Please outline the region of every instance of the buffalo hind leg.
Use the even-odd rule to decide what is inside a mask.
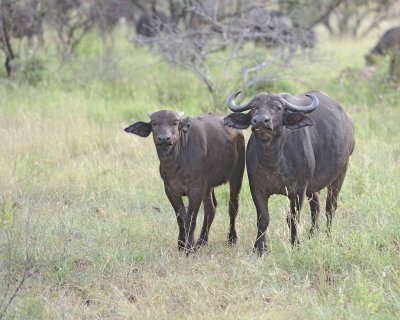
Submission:
[[[320,204],[320,196],[319,192],[313,192],[315,193],[311,193],[307,194],[308,199],[310,208],[311,214],[312,225],[310,231],[310,235],[314,234],[318,231],[319,227]]]
[[[207,244],[208,240],[209,231],[212,223],[214,219],[216,210],[217,203],[215,198],[214,189],[212,188],[208,190],[207,191],[203,199],[204,213],[204,219],[203,226],[201,231],[200,236],[196,244],[196,248],[204,245]]]
[[[330,233],[332,222],[333,217],[334,217],[337,206],[337,202],[339,194],[345,178],[348,166],[348,162],[347,161],[342,170],[337,177],[327,188],[328,193],[327,196],[326,208],[327,226],[327,230],[328,234]]]
[[[236,224],[236,219],[239,207],[239,196],[241,185],[241,181],[239,182],[236,181],[235,183],[231,183],[230,186],[229,212],[229,214],[230,220],[228,238],[228,243],[232,245],[236,244],[238,236],[237,237]]]
[[[236,218],[238,213],[239,207],[239,197],[243,178],[245,162],[245,154],[244,150],[239,152],[239,156],[237,164],[233,175],[229,181],[230,187],[229,212],[230,220],[228,238],[228,244],[232,245],[236,244],[238,238],[236,228]],[[244,146],[240,145],[239,148]]]
[[[305,196],[305,192],[306,188],[299,188],[299,189],[296,194],[289,195],[290,203],[290,210],[287,216],[287,221],[288,225],[291,235],[291,239],[290,239],[292,246],[299,244],[299,242],[297,234],[297,228],[300,218],[300,211],[302,207]]]

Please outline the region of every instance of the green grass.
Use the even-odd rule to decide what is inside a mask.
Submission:
[[[54,62],[44,70],[40,83],[28,83],[22,78],[14,82],[4,81],[0,87],[0,233],[0,276],[5,280],[6,234],[14,234],[12,279],[14,285],[21,276],[24,258],[25,240],[29,238],[29,251],[41,269],[29,279],[9,309],[5,319],[188,319],[396,319],[400,312],[400,201],[398,195],[400,171],[400,90],[384,79],[387,61],[383,62],[374,78],[364,81],[360,76],[364,53],[374,44],[375,38],[357,42],[350,39],[322,39],[318,52],[326,58],[319,63],[296,66],[307,71],[303,78],[266,85],[264,90],[297,93],[315,88],[321,89],[341,102],[352,116],[356,125],[356,147],[341,195],[331,238],[323,232],[309,240],[310,213],[307,206],[302,210],[300,247],[292,250],[285,220],[288,203],[284,197],[274,197],[270,203],[271,221],[268,233],[271,252],[260,259],[251,252],[256,235],[255,212],[246,177],[243,185],[238,223],[239,243],[231,249],[226,242],[228,223],[227,204],[228,186],[221,186],[217,192],[219,204],[208,247],[188,258],[176,251],[177,229],[174,213],[164,193],[152,140],[126,134],[122,129],[137,119],[145,120],[148,112],[168,107],[192,115],[216,108],[205,88],[191,75],[165,64],[142,49],[126,44],[119,44],[113,68],[104,67],[104,59],[87,48],[80,50],[78,57],[59,70]],[[95,43],[94,52],[101,54]],[[323,213],[320,221],[326,224]],[[29,219],[28,234],[25,227]]]

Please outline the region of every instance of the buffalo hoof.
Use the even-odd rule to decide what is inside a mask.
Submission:
[[[317,232],[318,234],[319,228],[317,227],[311,227],[309,231],[309,237],[308,237],[309,239],[313,237]]]
[[[198,249],[208,244],[208,240],[206,239],[199,238],[196,243],[195,248]]]
[[[300,243],[298,239],[299,238],[294,238],[296,239],[291,239],[290,241],[293,248],[294,248],[298,247]]]
[[[254,246],[253,251],[254,253],[258,253],[256,254],[261,257],[264,253],[268,251],[266,244],[263,242],[256,242]]]
[[[231,231],[228,235],[228,241],[229,245],[235,245],[237,243],[237,239],[238,239],[236,231]]]
[[[189,254],[194,253],[196,251],[196,247],[193,240],[189,241],[186,241],[184,248],[184,253],[185,251],[186,256],[189,256]]]
[[[177,246],[179,251],[181,251],[185,250],[185,242],[181,240],[178,240],[178,246]]]

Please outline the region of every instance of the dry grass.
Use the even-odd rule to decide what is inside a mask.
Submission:
[[[30,251],[38,265],[43,266],[38,274],[30,279],[7,313],[6,319],[188,319],[281,319],[396,318],[400,311],[400,277],[399,199],[400,153],[398,121],[400,115],[399,92],[385,87],[378,76],[374,85],[359,79],[336,80],[340,68],[351,65],[361,66],[360,47],[367,48],[371,43],[355,44],[350,41],[339,40],[324,47],[331,52],[340,45],[343,52],[333,56],[338,65],[317,65],[307,85],[292,83],[292,92],[319,87],[341,100],[354,119],[357,127],[357,146],[342,193],[332,236],[327,238],[323,232],[308,240],[310,220],[308,207],[302,211],[301,244],[298,249],[291,249],[285,216],[288,204],[282,196],[274,198],[271,205],[271,222],[268,235],[272,252],[259,259],[251,251],[256,234],[254,206],[249,193],[247,178],[244,183],[238,220],[239,243],[234,247],[229,247],[226,241],[228,226],[227,204],[228,186],[222,186],[216,191],[220,206],[210,235],[210,244],[200,252],[187,258],[176,250],[177,227],[173,211],[164,195],[155,152],[151,140],[129,136],[121,130],[134,118],[144,119],[147,109],[154,110],[163,98],[149,85],[156,74],[162,87],[170,82],[169,67],[157,65],[151,74],[152,63],[139,74],[144,82],[123,83],[106,89],[95,81],[82,89],[78,86],[67,89],[59,83],[49,83],[33,88],[22,85],[15,88],[2,87],[0,95],[6,107],[0,111],[0,198],[2,209],[0,232],[16,232],[22,248],[14,252],[12,277],[16,282],[20,276],[23,259],[23,238],[29,237]],[[168,89],[183,104],[175,106],[192,114],[200,111],[200,104],[193,99],[187,83],[189,78],[182,72],[178,72]],[[29,216],[31,221],[28,235],[23,227]],[[137,71],[142,61],[131,67]],[[4,276],[7,270],[1,269],[0,276]],[[202,91],[194,84],[194,91]]]

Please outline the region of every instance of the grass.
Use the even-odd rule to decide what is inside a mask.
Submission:
[[[35,263],[43,267],[26,284],[7,312],[5,319],[156,319],[340,319],[396,319],[400,312],[400,201],[398,196],[400,169],[400,131],[397,126],[400,115],[400,90],[384,79],[387,60],[373,79],[367,81],[357,76],[363,66],[363,55],[374,43],[375,39],[360,41],[322,38],[318,49],[328,57],[320,63],[297,67],[308,69],[308,74],[301,79],[269,84],[265,90],[297,93],[314,88],[320,88],[341,102],[352,116],[356,125],[356,148],[341,195],[331,238],[321,233],[309,240],[310,213],[307,206],[302,210],[301,245],[296,249],[291,248],[285,219],[288,203],[284,197],[274,197],[270,204],[271,220],[268,236],[272,252],[259,259],[251,250],[256,235],[255,212],[246,177],[243,185],[238,223],[239,242],[233,249],[227,245],[228,216],[227,209],[228,186],[221,186],[216,193],[219,203],[208,246],[198,253],[187,258],[176,251],[177,227],[173,211],[164,193],[152,140],[127,135],[122,129],[137,119],[146,119],[147,112],[167,107],[193,115],[213,109],[212,99],[193,76],[165,64],[142,49],[122,44],[118,63],[109,70],[101,58],[91,56],[90,49],[80,50],[78,59],[59,71],[53,64],[45,70],[40,82],[33,84],[20,79],[15,82],[4,81],[0,87],[2,106],[0,110],[0,262],[0,276],[5,280],[6,234],[14,234],[12,277],[13,285],[22,275],[26,238]],[[87,63],[79,65],[83,58]]]

